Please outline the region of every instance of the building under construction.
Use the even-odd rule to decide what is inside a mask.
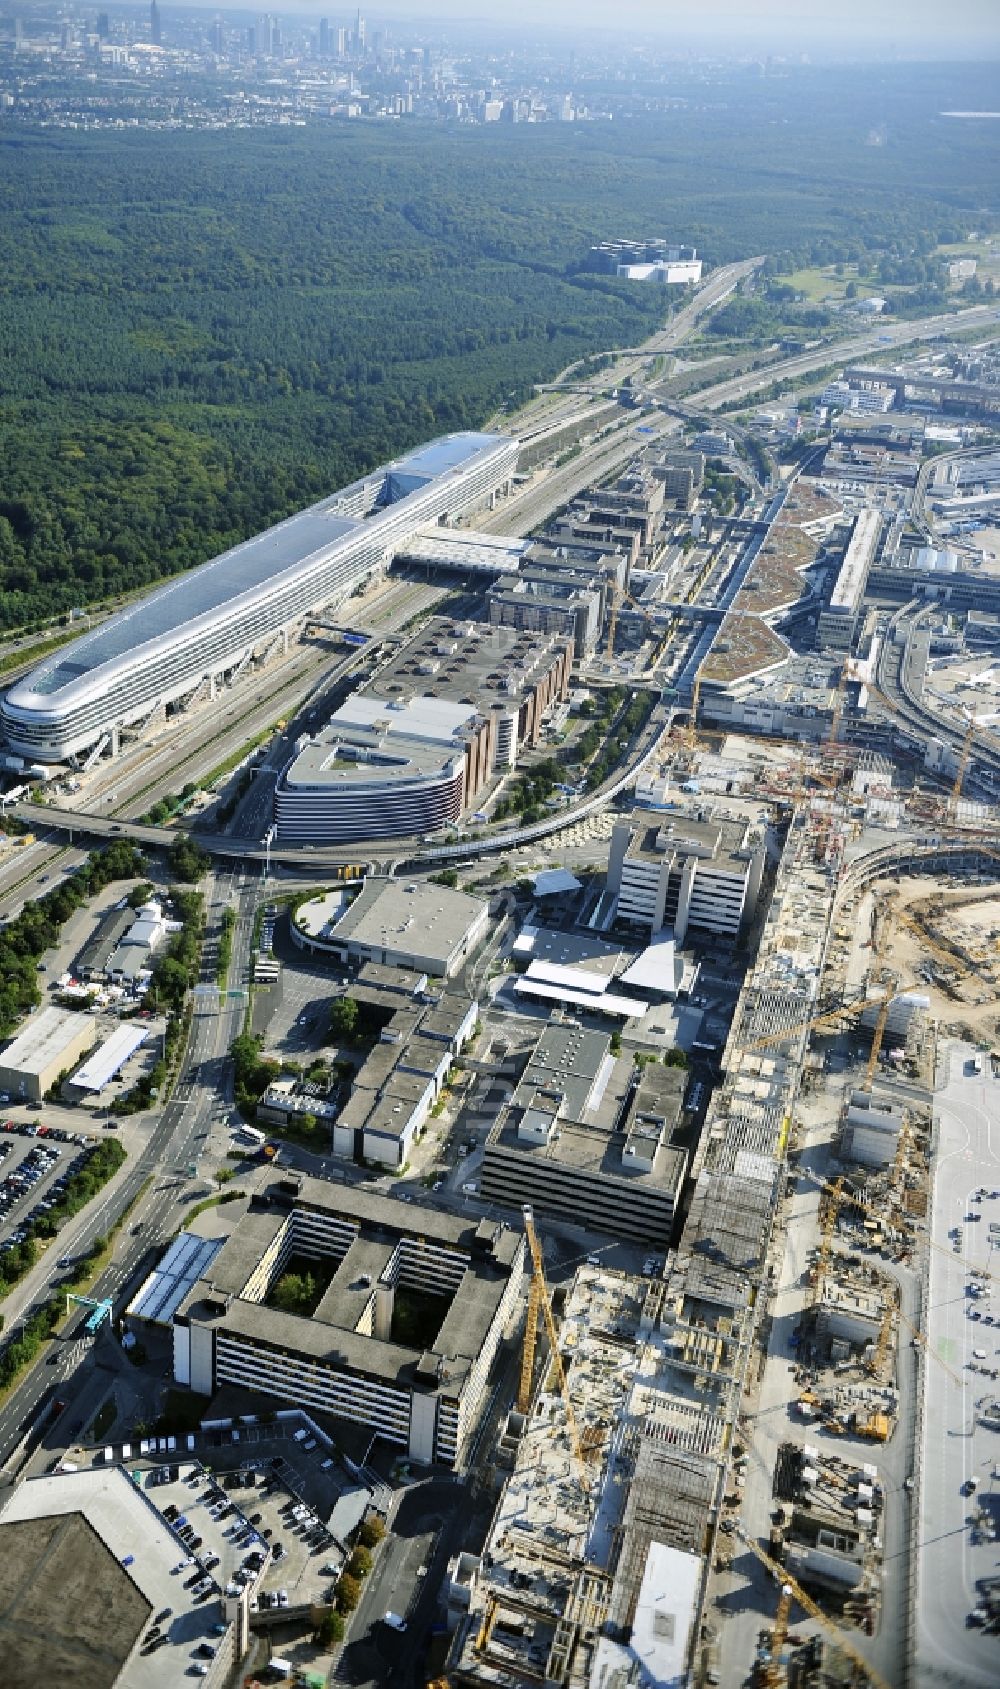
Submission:
[[[722,1402],[699,1393],[717,1358],[712,1343],[698,1357],[667,1320],[663,1284],[586,1266],[577,1274],[558,1336],[567,1395],[560,1390],[559,1369],[546,1354],[528,1411],[519,1422],[516,1456],[481,1556],[459,1555],[449,1567],[448,1603],[455,1630],[449,1674],[453,1684],[482,1685],[537,1681],[580,1688],[591,1683],[629,1681],[638,1662],[649,1681],[682,1679],[694,1645],[725,1458],[726,1420]]]

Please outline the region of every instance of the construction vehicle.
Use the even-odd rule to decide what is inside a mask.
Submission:
[[[544,1318],[550,1349],[550,1361],[555,1371],[566,1414],[568,1436],[582,1487],[587,1494],[591,1487],[591,1480],[561,1357],[548,1288],[545,1280],[543,1254],[534,1225],[532,1208],[526,1204],[522,1209],[526,1237],[532,1262],[532,1271],[526,1320],[518,1398],[518,1411],[525,1412],[530,1404],[539,1311]]]
[[[846,1184],[842,1177],[833,1185],[807,1167],[800,1167],[799,1173],[823,1191],[833,1196],[838,1196],[839,1203],[855,1207],[884,1224],[886,1217],[885,1208],[876,1208],[848,1189],[840,1189]],[[911,1235],[910,1241],[933,1249],[945,1256],[952,1262],[956,1261],[970,1272],[986,1282],[993,1276],[988,1270],[956,1257],[954,1251],[939,1244],[924,1233],[917,1236]]]
[[[887,1683],[870,1664],[853,1642],[812,1599],[790,1573],[761,1548],[741,1527],[737,1526],[736,1533],[739,1539],[768,1571],[778,1584],[781,1591],[779,1599],[779,1618],[785,1590],[792,1592],[787,1608],[789,1616],[792,1600],[796,1601],[808,1615],[816,1621],[854,1663],[874,1689],[890,1689]],[[771,1657],[765,1668],[769,1675],[764,1679],[769,1688],[784,1684],[787,1680],[787,1674],[776,1653],[774,1646],[774,1629],[772,1631]],[[782,1648],[787,1630],[787,1615],[784,1632],[781,1638]]]

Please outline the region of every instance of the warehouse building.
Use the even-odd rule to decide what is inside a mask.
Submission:
[[[483,1199],[509,1205],[529,1203],[539,1211],[645,1247],[668,1248],[689,1154],[680,1129],[686,1073],[651,1063],[639,1072],[631,1058],[615,1060],[607,1035],[555,1022],[545,1029],[528,1063],[524,1076],[490,1133],[479,1182]]]
[[[690,930],[736,937],[752,918],[760,891],[765,859],[764,842],[743,818],[718,815],[706,810],[695,814],[637,811],[614,827],[609,858],[608,891],[617,899],[616,920],[655,932],[671,927],[677,944],[683,944]]]
[[[461,967],[485,936],[489,921],[489,906],[485,901],[458,890],[428,882],[368,878],[355,899],[344,906],[337,895],[315,899],[299,907],[291,928],[296,943],[309,951],[333,955],[342,961],[362,964],[370,961],[447,979]],[[328,912],[332,901],[335,906],[332,918]]]
[[[50,1006],[45,1008],[31,1018],[0,1058],[0,1090],[14,1101],[40,1101],[60,1077],[70,1072],[96,1042],[98,1031],[97,1023],[91,1016]]]
[[[522,1285],[526,1240],[501,1223],[463,1219],[397,1203],[374,1193],[305,1177],[275,1182],[267,1192],[267,1206],[255,1207],[242,1221],[174,1315],[174,1378],[206,1397],[229,1384],[365,1426],[416,1461],[456,1465],[468,1445],[503,1333],[518,1306]],[[290,1262],[305,1259],[330,1280],[311,1316],[301,1317],[267,1305],[267,1299]],[[400,1331],[412,1332],[417,1305],[431,1334],[423,1347],[401,1340]]]

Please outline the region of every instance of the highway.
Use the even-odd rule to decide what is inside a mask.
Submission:
[[[922,340],[988,326],[1000,320],[1000,310],[993,303],[905,323],[884,324],[877,333],[870,332],[843,340],[827,342],[811,351],[772,363],[763,368],[718,384],[705,386],[686,398],[704,409],[716,409],[730,400],[746,397],[772,385],[835,364],[843,363],[868,352],[882,352]]]

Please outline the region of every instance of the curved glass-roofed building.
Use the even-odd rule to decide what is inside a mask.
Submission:
[[[60,761],[86,753],[120,728],[147,718],[154,710],[192,695],[201,683],[228,672],[274,636],[353,588],[373,567],[383,565],[420,529],[481,507],[514,474],[517,442],[501,435],[462,433],[437,439],[177,579],[46,660],[9,690],[0,712],[5,737],[13,752],[39,762]]]

